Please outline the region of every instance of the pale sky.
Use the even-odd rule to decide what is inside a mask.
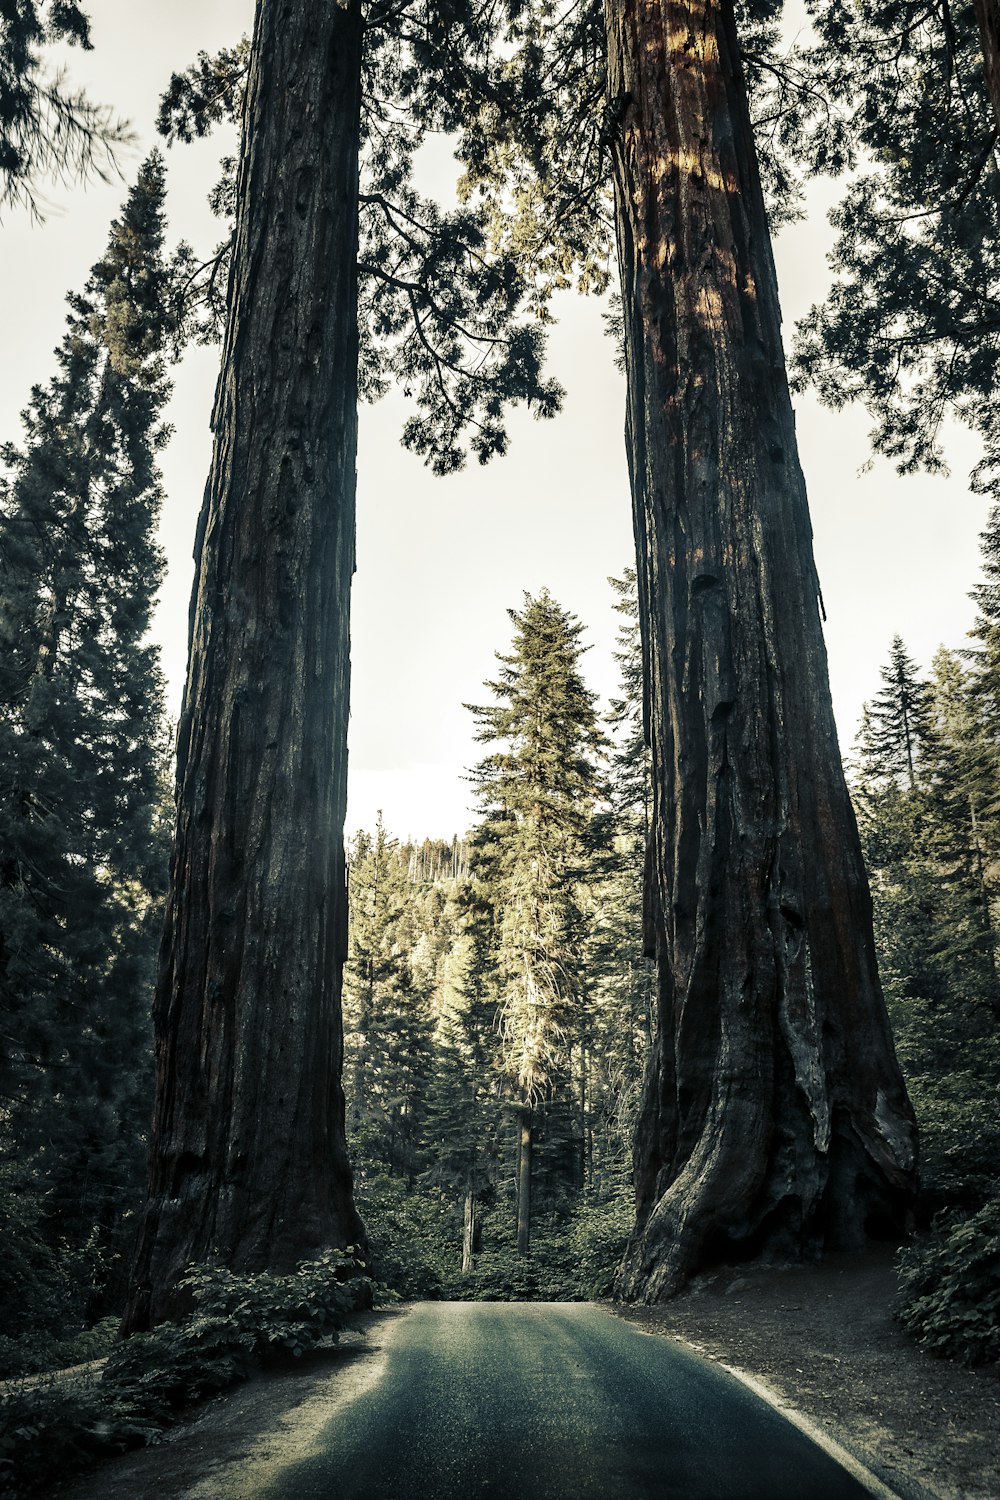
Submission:
[[[373,825],[377,808],[397,835],[451,835],[470,821],[466,770],[480,755],[463,702],[477,702],[511,633],[506,610],[544,586],[587,625],[586,674],[603,700],[618,687],[612,653],[617,623],[606,578],[632,562],[631,520],[623,439],[624,391],[596,304],[567,294],[555,307],[560,322],[550,337],[550,368],[567,390],[563,413],[547,424],[517,414],[507,457],[438,480],[398,444],[405,403],[394,397],[360,411],[358,569],[354,584],[348,832]],[[961,646],[974,614],[967,593],[979,576],[978,538],[988,507],[966,484],[978,447],[963,430],[947,435],[951,478],[898,477],[883,459],[866,471],[868,419],[862,409],[832,414],[807,396],[796,401],[800,450],[810,494],[836,713],[844,750],[852,741],[862,702],[879,689],[878,669],[897,630],[924,668],[940,643]],[[0,229],[0,440],[16,439],[31,383],[47,380],[63,329],[65,292],[81,287],[128,189],[117,180],[85,189],[52,187],[44,225],[11,211]],[[152,143],[157,98],[172,72],[250,29],[252,0],[89,0],[95,52],[66,54],[72,77],[130,119],[140,139],[121,164],[128,179]],[[176,431],[163,462],[167,499],[160,532],[169,567],[155,623],[174,713],[183,689],[193,530],[210,458],[209,415],[217,365],[216,350],[194,350],[177,373],[170,417]],[[831,234],[824,216],[838,189],[822,183],[812,191],[809,221],[784,230],[775,247],[786,331],[823,293]],[[170,236],[208,246],[218,234],[204,201],[222,145],[214,139],[168,152]],[[443,191],[448,191],[447,151],[432,153]]]

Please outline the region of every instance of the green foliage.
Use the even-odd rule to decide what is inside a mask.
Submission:
[[[130,140],[131,134],[123,122],[115,120],[109,108],[92,104],[82,91],[67,92],[62,74],[45,71],[45,52],[56,44],[65,43],[91,49],[89,17],[77,0],[6,0],[0,10],[0,209],[9,204],[23,203],[36,217],[40,217],[39,180],[97,176],[106,180],[108,168],[114,165],[114,147]]]
[[[586,994],[578,958],[585,929],[584,890],[596,839],[595,804],[600,791],[597,757],[602,747],[592,694],[585,685],[580,669],[582,625],[544,590],[535,599],[526,594],[522,611],[509,610],[515,633],[510,653],[498,653],[499,678],[486,684],[495,698],[493,705],[471,708],[477,719],[477,739],[496,747],[472,772],[483,814],[475,836],[478,874],[494,912],[494,962],[498,985],[504,1070],[532,1106],[551,1094],[582,1023]]]
[[[523,402],[537,417],[550,418],[560,409],[562,390],[543,375],[544,335],[528,304],[530,285],[508,247],[500,247],[489,214],[467,201],[448,213],[413,187],[414,155],[429,133],[454,131],[480,89],[489,88],[490,58],[498,37],[494,7],[472,0],[426,9],[406,1],[367,17],[362,73],[358,271],[359,391],[367,400],[379,399],[394,383],[412,405],[401,439],[440,475],[463,467],[470,450],[481,464],[506,451],[508,409]],[[245,42],[210,57],[203,53],[185,73],[174,76],[160,107],[159,129],[171,141],[205,135],[220,120],[240,121],[248,54]],[[211,257],[200,260],[188,246],[181,247],[176,268],[188,291],[188,331],[204,341],[221,335],[225,311],[224,289],[231,246],[230,232]],[[227,156],[211,201],[219,216],[230,219],[234,208],[235,157]]]
[[[460,1230],[456,1233],[455,1214],[437,1195],[409,1193],[402,1183],[384,1175],[366,1176],[357,1185],[356,1200],[367,1231],[372,1272],[377,1286],[388,1290],[405,1299],[440,1299],[460,1251]]]
[[[62,1380],[17,1390],[0,1398],[0,1500],[19,1500],[102,1456],[153,1441],[182,1409],[246,1377],[257,1364],[280,1357],[298,1356],[338,1336],[350,1313],[369,1299],[371,1287],[350,1247],[328,1250],[284,1276],[267,1273],[239,1276],[218,1267],[193,1267],[182,1283],[193,1301],[193,1311],[180,1322],[164,1324],[148,1333],[138,1334],[113,1348],[99,1380]]]
[[[87,1316],[98,1317],[115,1307],[143,1178],[150,1066],[149,1005],[166,871],[166,740],[158,655],[147,633],[162,565],[154,534],[162,495],[156,457],[167,436],[161,415],[169,393],[165,352],[173,331],[169,278],[163,256],[164,165],[155,153],[142,168],[82,293],[73,296],[53,379],[32,391],[22,443],[0,449],[0,1090],[6,1103],[0,1126],[0,1159],[13,1163],[9,1189],[38,1204],[37,1234],[62,1260],[69,1254],[72,1278],[88,1297]]]
[[[948,1215],[939,1220],[932,1232],[900,1255],[900,1289],[894,1315],[925,1349],[936,1355],[956,1358],[967,1364],[1000,1364],[1000,1196],[996,1196],[972,1215]]]
[[[837,234],[832,259],[836,279],[824,304],[814,307],[797,331],[797,379],[814,383],[822,400],[837,408],[856,398],[864,401],[874,419],[873,446],[896,461],[899,471],[944,469],[940,440],[943,418],[955,414],[981,437],[985,455],[973,478],[981,488],[992,488],[1000,478],[1000,414],[995,396],[1000,370],[1000,331],[994,313],[1000,280],[1000,170],[995,121],[986,92],[980,34],[972,2],[930,6],[921,0],[871,0],[860,6],[837,0],[808,0],[819,41],[805,59],[807,80],[823,89],[840,119],[850,150],[823,170],[860,162],[832,219]]]
[[[935,1228],[901,1255],[900,1322],[927,1350],[973,1363],[996,1362],[1000,1354],[1000,1053],[997,1030],[1000,1007],[998,924],[1000,722],[995,711],[996,511],[983,539],[986,581],[973,593],[980,611],[973,634],[979,646],[959,656],[942,648],[935,657],[931,679],[923,682],[897,636],[883,674],[884,690],[865,716],[858,751],[855,788],[861,834],[871,878],[880,963],[898,1054],[917,1117],[921,1151],[920,1223]]]
[[[535,1300],[552,1301],[588,1300],[610,1297],[635,1216],[631,1190],[623,1187],[610,1200],[584,1196],[565,1216],[544,1218],[535,1233],[530,1257],[516,1254],[508,1209],[489,1214],[484,1225],[484,1241],[490,1246],[477,1257],[472,1271],[464,1276],[450,1276],[445,1295],[460,1300],[509,1301]]]
[[[85,1326],[94,1284],[106,1274],[100,1249],[91,1242],[76,1246],[54,1239],[46,1212],[46,1197],[24,1182],[21,1171],[9,1164],[0,1168],[0,1306],[5,1311],[0,1333],[0,1379],[70,1366],[95,1358],[108,1351],[118,1320],[110,1317],[89,1328]]]

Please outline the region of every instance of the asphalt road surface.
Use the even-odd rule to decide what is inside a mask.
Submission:
[[[726,1372],[663,1339],[643,1335],[598,1307],[584,1304],[421,1303],[379,1330],[377,1353],[360,1361],[354,1376],[342,1371],[343,1395],[305,1458],[258,1472],[260,1500],[640,1500],[860,1500],[871,1493],[790,1423]]]

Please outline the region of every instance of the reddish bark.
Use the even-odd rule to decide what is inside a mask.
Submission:
[[[359,0],[343,7],[328,0],[258,0],[247,96],[227,334],[214,417],[214,454],[199,530],[188,680],[178,739],[178,822],[156,1004],[156,1099],[151,1148],[151,1184],[125,1320],[127,1332],[171,1315],[178,1305],[173,1285],[186,1264],[213,1259],[236,1270],[285,1269],[324,1246],[363,1243],[345,1147],[340,988],[347,919],[343,837],[349,674],[349,595],[353,569],[357,376],[356,280],[362,23]]]
[[[632,478],[654,792],[647,915],[660,965],[660,1017],[636,1140],[637,1222],[619,1287],[629,1299],[670,1296],[696,1268],[717,1259],[812,1254],[824,1245],[855,1245],[905,1223],[914,1186],[916,1127],[895,1058],[876,967],[870,898],[833,720],[809,518],[783,359],[777,289],[731,4],[712,0],[608,0],[609,90],[629,385],[627,436]]]

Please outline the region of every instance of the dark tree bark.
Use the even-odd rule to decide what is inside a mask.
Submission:
[[[523,1102],[520,1113],[517,1192],[516,1247],[518,1255],[528,1255],[530,1251],[531,1219],[531,1185],[534,1125],[533,1108],[530,1102]]]
[[[660,964],[660,1017],[635,1143],[637,1222],[619,1283],[623,1296],[647,1301],[671,1295],[700,1265],[752,1255],[802,1257],[824,1246],[852,1246],[906,1222],[915,1175],[915,1123],[895,1059],[876,967],[870,899],[833,719],[807,505],[784,366],[777,289],[731,5],[711,0],[608,0],[609,94],[629,385],[627,435],[633,491],[654,799],[647,914]]]
[[[1000,132],[1000,3],[996,0],[975,0],[975,9],[980,31],[983,53],[985,81],[996,119],[997,128]]]
[[[228,325],[214,418],[214,454],[198,536],[188,681],[178,737],[178,823],[156,1001],[156,1098],[151,1147],[151,1184],[124,1324],[128,1332],[174,1314],[176,1277],[189,1263],[212,1259],[239,1270],[282,1269],[328,1245],[364,1244],[345,1146],[340,990],[347,917],[343,838],[349,674],[349,601],[354,552],[357,363],[356,284],[361,38],[360,3],[258,0],[244,123]]]

